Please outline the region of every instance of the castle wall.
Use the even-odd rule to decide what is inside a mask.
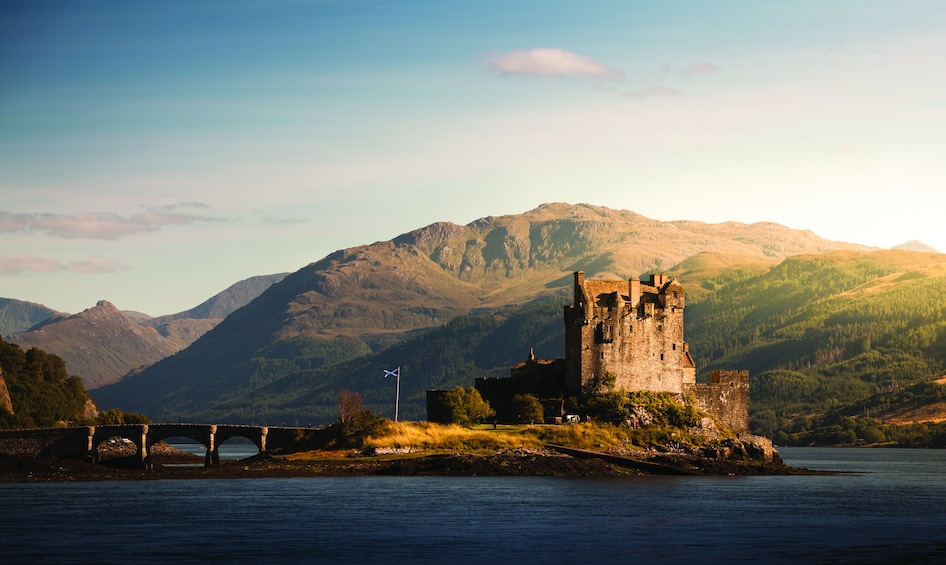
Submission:
[[[515,417],[512,400],[517,395],[531,395],[542,401],[548,418],[553,418],[562,415],[562,400],[564,393],[564,359],[536,359],[530,352],[530,359],[511,368],[509,377],[479,377],[475,379],[475,387],[482,397],[497,413],[497,418],[502,421],[512,421]],[[551,401],[558,398],[557,404]]]
[[[688,393],[692,391],[697,408],[713,415],[724,425],[735,433],[747,433],[749,429],[748,415],[749,401],[749,371],[719,370],[710,372],[710,383],[695,384],[687,388]]]

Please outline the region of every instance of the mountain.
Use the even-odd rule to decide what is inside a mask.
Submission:
[[[946,255],[900,251],[840,252],[793,257],[768,268],[752,263],[714,274],[719,257],[694,257],[680,264],[691,277],[703,271],[702,286],[715,289],[695,299],[688,290],[701,284],[693,277],[687,287],[686,336],[703,381],[714,367],[751,370],[751,415],[753,431],[788,442],[805,444],[820,436],[830,443],[860,438],[897,437],[895,433],[857,419],[857,429],[850,418],[867,412],[893,423],[946,420],[946,387],[935,381],[946,372],[946,270]],[[552,358],[564,356],[562,306],[571,299],[566,293],[526,307],[457,317],[447,324],[413,336],[386,350],[328,367],[301,370],[245,394],[192,413],[200,421],[293,422],[301,425],[334,419],[338,390],[356,390],[371,409],[390,416],[394,410],[394,382],[381,377],[384,369],[401,368],[400,412],[406,420],[425,418],[425,389],[470,385],[476,376],[503,376],[534,347],[537,357]],[[189,389],[196,398],[204,393],[203,383]],[[841,435],[834,431],[841,423],[851,428]]]
[[[247,304],[261,294],[270,286],[280,281],[288,275],[288,273],[280,273],[278,274],[255,276],[239,281],[197,306],[186,311],[171,315],[161,316],[144,321],[148,325],[157,328],[166,324],[170,321],[185,319],[223,319],[237,309]]]
[[[59,314],[60,313],[39,304],[0,297],[0,336],[7,336],[14,333],[24,331],[41,322]]]
[[[176,349],[154,329],[141,325],[125,316],[112,303],[102,300],[94,307],[74,315],[48,323],[41,324],[28,331],[10,336],[9,341],[25,349],[33,347],[52,352],[62,358],[74,373],[81,376],[87,388],[92,389],[117,380],[131,371],[153,363],[173,353]]]
[[[119,380],[131,372],[136,372],[173,353],[185,348],[209,331],[231,312],[255,298],[272,284],[284,278],[285,273],[253,277],[236,283],[193,309],[176,314],[154,318],[135,312],[120,311],[107,301],[100,301],[97,306],[72,316],[58,314],[48,317],[27,331],[11,335],[8,340],[25,348],[37,347],[58,355],[66,361],[72,371],[81,376],[86,386],[90,390]]]
[[[99,405],[146,413],[157,419],[172,415],[185,417],[238,398],[296,372],[314,370],[382,350],[415,332],[443,325],[460,316],[550,299],[571,288],[572,272],[582,268],[588,276],[627,278],[645,273],[665,271],[700,253],[705,264],[690,266],[697,271],[750,261],[757,265],[802,253],[819,253],[840,249],[867,251],[865,246],[827,241],[811,233],[769,223],[746,224],[736,223],[710,224],[689,221],[661,222],[630,212],[589,205],[547,204],[523,214],[483,218],[464,226],[438,222],[387,241],[338,251],[286,277],[184,350],[116,384],[94,391]]]
[[[923,252],[939,252],[931,246],[927,244],[917,240],[913,240],[893,247],[892,249],[897,250],[922,251]]]

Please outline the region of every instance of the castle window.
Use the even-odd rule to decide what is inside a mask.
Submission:
[[[676,344],[674,344],[676,343],[672,344],[672,348],[675,352],[676,348]]]
[[[600,359],[602,359],[603,360],[605,356],[604,352],[601,352],[600,355]]]
[[[613,343],[613,327],[609,324],[600,321],[595,328],[594,338],[596,343]]]
[[[660,355],[660,360],[663,361],[664,359],[664,355],[662,352]]]

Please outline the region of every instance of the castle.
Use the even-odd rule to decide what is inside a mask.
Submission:
[[[509,377],[497,378],[481,377],[476,379],[476,388],[501,417],[515,394],[531,394],[543,401],[547,418],[563,416],[564,398],[612,390],[668,392],[692,398],[698,408],[713,415],[733,432],[748,433],[749,371],[711,371],[708,383],[696,383],[696,367],[684,337],[685,293],[680,283],[662,274],[654,274],[647,280],[587,280],[582,270],[574,273],[574,303],[564,308],[565,340],[565,359],[538,359],[530,352],[529,359],[511,368]]]

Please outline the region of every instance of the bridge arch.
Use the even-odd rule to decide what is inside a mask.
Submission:
[[[88,436],[88,454],[93,462],[100,462],[100,445],[114,438],[125,438],[134,445],[136,449],[135,459],[138,464],[144,464],[148,457],[148,445],[147,441],[148,431],[148,425],[142,424],[134,424],[130,425],[113,425],[97,426],[90,428],[91,432]]]
[[[150,427],[147,439],[149,456],[146,461],[147,466],[153,466],[153,446],[162,441],[172,438],[181,437],[193,440],[204,446],[205,450],[205,465],[209,465],[211,453],[215,448],[214,437],[214,425],[202,424],[157,424]]]

